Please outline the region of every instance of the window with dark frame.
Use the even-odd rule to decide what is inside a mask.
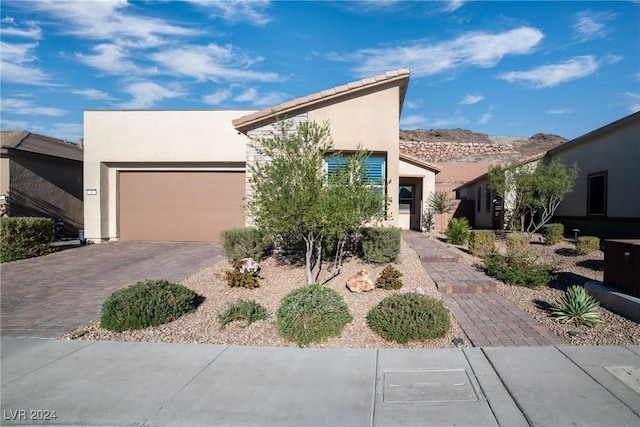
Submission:
[[[491,196],[491,192],[488,184],[486,185],[485,196],[485,208],[487,213],[491,212],[491,203],[492,199]]]
[[[477,212],[481,212],[481,208],[482,204],[481,205],[482,187],[480,186],[478,187],[477,188],[477,199],[476,203],[477,207]]]
[[[588,187],[587,214],[591,216],[606,216],[607,200],[607,171],[603,172],[600,172],[588,175]]]
[[[415,185],[399,185],[399,213],[414,213],[413,204],[413,197]]]
[[[386,156],[383,154],[371,154],[365,161],[364,169],[361,173],[362,181],[375,188],[383,197],[386,193]],[[330,155],[325,157],[324,168],[325,173],[329,174],[334,173],[339,167],[343,167],[346,165],[349,154],[340,154],[338,155]]]

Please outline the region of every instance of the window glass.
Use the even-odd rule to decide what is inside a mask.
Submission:
[[[607,172],[590,175],[588,178],[588,215],[606,215],[607,184]]]
[[[480,212],[481,210],[481,205],[482,187],[477,187],[477,195],[476,206],[477,212]]]
[[[485,194],[485,208],[487,213],[490,212],[491,212],[491,203],[492,201],[491,192],[489,188],[489,185],[486,185]]]
[[[399,188],[399,212],[412,213],[413,211],[413,201],[414,185],[400,185]]]

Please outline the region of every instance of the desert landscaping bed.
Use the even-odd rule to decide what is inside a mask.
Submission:
[[[254,289],[230,288],[221,276],[232,267],[227,261],[223,261],[188,278],[181,283],[204,297],[205,301],[193,312],[165,325],[138,330],[116,333],[101,328],[98,319],[62,337],[68,339],[83,334],[79,339],[97,340],[222,344],[232,345],[294,347],[296,343],[287,341],[279,335],[275,322],[275,313],[283,297],[292,290],[306,284],[305,267],[288,265],[269,258],[261,263],[260,287]],[[422,266],[416,254],[403,240],[399,260],[396,266],[402,273],[403,288],[396,291],[377,289],[359,294],[353,293],[346,288],[346,279],[360,270],[368,270],[374,282],[384,267],[364,263],[357,259],[350,259],[343,266],[340,275],[325,285],[331,287],[344,297],[354,320],[346,326],[341,335],[320,343],[313,343],[308,347],[327,348],[439,348],[454,347],[453,338],[464,338],[464,346],[471,345],[455,319],[451,317],[451,327],[446,337],[420,342],[413,341],[406,345],[386,341],[369,329],[366,319],[368,312],[386,297],[401,292],[414,292],[420,287],[425,294],[441,299],[434,283]],[[237,321],[220,330],[218,314],[228,303],[232,303],[239,299],[253,299],[268,309],[270,315],[267,320],[255,322],[245,327]]]
[[[600,307],[599,311],[601,323],[593,327],[559,323],[547,310],[550,304],[554,304],[570,285],[583,285],[585,281],[593,280],[602,282],[604,274],[604,253],[599,251],[586,255],[576,255],[574,243],[564,240],[556,245],[549,246],[542,244],[542,237],[536,234],[531,238],[530,253],[541,262],[550,263],[557,266],[557,278],[547,286],[535,289],[507,285],[497,281],[497,292],[518,306],[540,323],[573,345],[640,345],[640,324]],[[465,262],[471,265],[479,266],[482,261],[457,247],[463,253]],[[504,253],[506,249],[505,240],[497,240],[496,245],[498,250]]]
[[[183,284],[206,298],[195,312],[167,324],[140,330],[115,333],[101,328],[98,319],[61,338],[70,339],[218,344],[256,346],[297,346],[279,336],[275,323],[275,313],[282,298],[290,291],[305,284],[304,267],[288,265],[270,258],[261,263],[260,287],[255,289],[230,288],[221,276],[232,267],[225,260],[184,280]],[[582,256],[575,255],[573,243],[565,241],[553,246],[538,244],[535,237],[530,250],[542,261],[558,265],[558,278],[548,286],[535,290],[498,283],[498,293],[520,307],[538,321],[574,345],[640,345],[640,325],[603,308],[599,309],[602,322],[594,327],[567,325],[561,324],[545,309],[563,295],[565,287],[575,284],[583,284],[585,280],[603,280],[603,257],[602,251]],[[422,342],[412,341],[406,345],[386,341],[370,330],[366,320],[366,314],[384,298],[397,292],[415,292],[419,287],[428,295],[441,299],[434,283],[422,266],[416,254],[403,240],[397,268],[403,273],[403,288],[397,291],[377,289],[366,293],[354,294],[345,287],[346,278],[359,271],[368,270],[375,281],[384,266],[374,266],[355,259],[348,260],[343,267],[341,274],[326,285],[334,289],[343,296],[354,319],[339,336],[309,346],[320,348],[441,348],[454,347],[453,338],[464,338],[464,346],[472,345],[452,315],[451,330],[445,337]],[[270,315],[267,320],[255,322],[247,327],[235,322],[220,330],[217,314],[228,304],[239,299],[253,299],[266,307]],[[463,253],[465,262],[471,265],[479,265],[481,260],[470,255],[462,247],[450,247]],[[502,242],[498,241],[498,248],[503,249]]]

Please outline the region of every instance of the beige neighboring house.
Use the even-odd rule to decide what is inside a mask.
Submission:
[[[564,224],[566,233],[570,234],[572,229],[580,229],[580,235],[594,235],[603,238],[640,238],[640,112],[636,112],[550,150],[546,153],[545,160],[556,159],[569,166],[577,161],[580,171],[572,193],[566,195],[558,208],[552,221]]]
[[[570,168],[576,162],[580,170],[572,192],[565,195],[550,222],[563,223],[566,235],[573,235],[573,229],[579,230],[579,235],[592,235],[604,238],[640,238],[640,172],[638,168],[640,161],[640,112],[630,115],[556,147],[543,154],[526,159],[521,162],[522,166],[538,161],[549,162],[556,159]],[[504,204],[489,190],[487,173],[455,188],[457,199],[472,200],[474,204],[474,217],[469,220],[474,227],[499,229],[502,225],[503,204],[508,208],[508,199]]]
[[[44,217],[62,220],[64,224],[63,233],[69,235],[76,235],[83,226],[83,185],[82,181],[83,169],[83,149],[78,145],[54,138],[25,131],[0,131],[1,148],[0,155],[0,204],[5,215],[13,217],[22,216]]]
[[[399,158],[399,119],[409,79],[409,69],[400,69],[296,99],[259,111],[226,110],[218,111],[86,111],[84,116],[85,166],[85,237],[93,241],[130,240],[218,241],[222,230],[251,223],[243,214],[244,199],[250,194],[248,170],[258,159],[249,141],[269,134],[278,119],[328,121],[335,148],[346,153],[353,152],[360,145],[372,152],[371,161],[388,184],[383,188],[392,198],[387,224],[419,229],[422,202],[434,188],[436,168],[416,159]],[[403,199],[404,204],[401,209],[399,198],[400,184],[412,188],[411,197]]]

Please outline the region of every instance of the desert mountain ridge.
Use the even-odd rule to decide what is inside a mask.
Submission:
[[[568,141],[566,138],[552,134],[537,133],[530,137],[494,136],[458,128],[454,129],[425,130],[421,129],[413,130],[400,130],[400,152],[431,162],[466,162],[499,163],[518,161],[549,150]]]

